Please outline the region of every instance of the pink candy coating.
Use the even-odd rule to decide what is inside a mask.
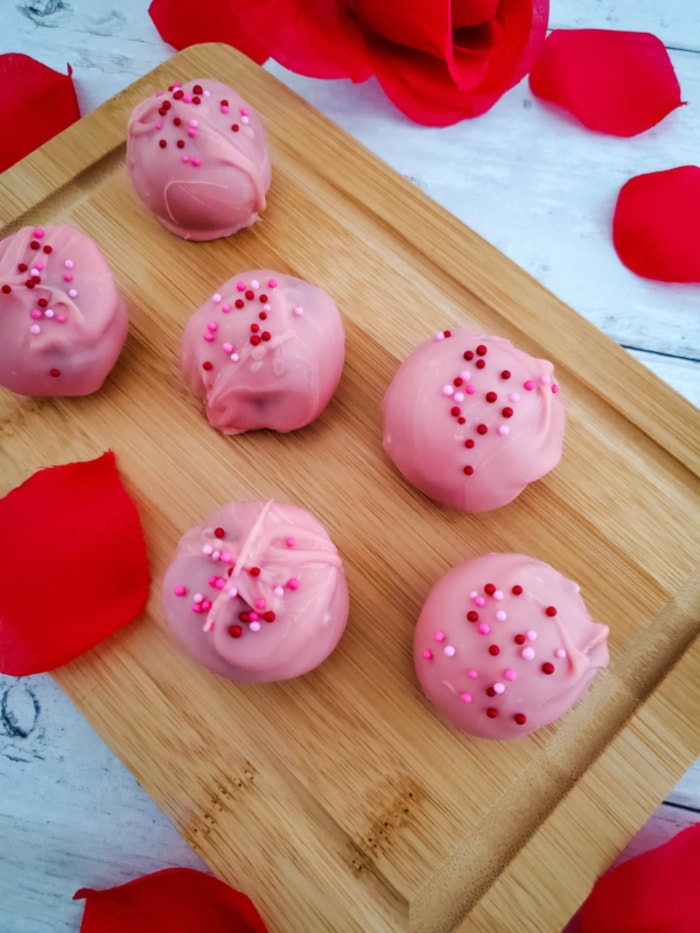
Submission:
[[[492,553],[462,562],[446,574],[432,589],[417,620],[414,638],[414,662],[420,686],[441,717],[463,731],[482,738],[510,739],[520,737],[557,720],[583,696],[596,672],[608,665],[607,627],[591,620],[577,586],[547,564],[522,554]],[[491,626],[489,637],[485,638],[464,617],[474,602],[466,595],[491,583],[497,585],[504,595],[501,601],[489,598],[478,614]],[[438,630],[455,650],[452,657],[438,651],[428,662],[424,654]],[[507,620],[495,621],[496,606],[507,606]],[[549,616],[545,610],[555,605],[557,615]],[[512,594],[513,587],[523,587],[520,595]],[[472,699],[467,705],[463,699],[466,691]],[[537,639],[525,640],[534,633]]]
[[[561,456],[566,414],[559,398],[548,386],[553,368],[550,362],[528,356],[504,339],[458,328],[448,337],[426,340],[401,364],[385,394],[383,405],[384,425],[384,449],[404,477],[423,492],[442,503],[472,513],[499,508],[515,499],[530,482],[536,481],[556,466]],[[469,384],[454,386],[464,392],[464,399],[458,404],[444,392],[456,379],[465,382],[465,373],[469,374]],[[523,386],[528,390],[521,395],[512,390]],[[465,351],[473,353],[469,361],[464,358]],[[481,355],[476,353],[477,346],[486,349]]]
[[[300,676],[324,661],[342,637],[348,616],[349,600],[342,562],[325,529],[313,515],[297,506],[273,501],[230,502],[182,537],[164,577],[162,594],[166,620],[176,638],[195,659],[214,672],[235,681],[274,681]],[[222,591],[213,582],[221,565],[202,549],[214,540],[214,528],[224,528],[224,537],[218,541],[234,557],[233,572]],[[199,604],[207,620],[193,620],[193,603]],[[180,588],[197,593],[192,602],[176,595]],[[292,532],[298,545],[291,549],[285,546],[285,538]],[[231,636],[230,628],[237,625],[242,630],[238,637]],[[240,621],[240,613],[248,613],[248,621]],[[289,589],[288,582],[294,580],[297,586]],[[270,611],[275,618],[265,618]]]
[[[127,134],[127,169],[136,194],[168,230],[187,240],[207,240],[227,236],[253,224],[266,205],[266,196],[271,180],[271,166],[263,126],[259,117],[234,90],[221,82],[210,79],[198,79],[181,86],[186,93],[178,100],[171,91],[162,96],[152,95],[134,108],[129,119]],[[222,99],[228,100],[232,110],[247,109],[250,115],[233,130],[234,121],[220,105]],[[196,105],[192,89],[195,84],[203,85],[207,91]],[[165,101],[171,105],[165,115],[159,113]],[[174,123],[175,117],[181,121],[180,126]]]
[[[111,269],[96,243],[82,231],[65,224],[44,227],[39,238],[32,227],[25,227],[0,242],[0,283],[10,288],[9,292],[0,292],[0,384],[18,394],[34,396],[85,396],[98,390],[115,364],[125,342],[128,329],[128,316],[125,302],[118,290]],[[80,289],[65,290],[65,268],[71,268]],[[35,261],[39,250],[31,249],[31,242],[41,240],[42,262]],[[40,280],[27,288],[30,272]],[[30,324],[31,320],[41,320],[41,324]],[[23,264],[28,271],[18,271]]]
[[[304,427],[319,416],[330,400],[340,380],[344,362],[345,334],[340,314],[333,300],[324,290],[295,277],[266,270],[253,270],[235,276],[222,285],[215,296],[194,312],[185,329],[182,342],[182,365],[185,378],[197,396],[204,401],[207,418],[212,426],[229,435],[265,428],[285,433]],[[293,313],[301,301],[306,311],[300,318]],[[227,356],[225,347],[236,347],[235,352]],[[233,306],[229,314],[222,309],[228,305]]]

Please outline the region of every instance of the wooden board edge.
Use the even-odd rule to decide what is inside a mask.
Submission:
[[[522,930],[562,929],[584,901],[598,877],[608,869],[697,756],[700,748],[697,724],[700,720],[700,696],[687,687],[700,681],[700,636],[690,647],[624,727],[519,852],[497,880],[455,929],[455,933],[469,933],[512,929],[505,918],[519,916]],[[586,813],[586,838],[581,840],[571,839],[571,828],[581,824],[578,815]],[[561,842],[565,838],[576,851],[573,856]],[[581,845],[587,849],[588,859],[582,858]],[[620,781],[621,767],[627,779]]]

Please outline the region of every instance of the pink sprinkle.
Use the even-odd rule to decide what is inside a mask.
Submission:
[[[566,657],[566,653],[565,649],[561,648],[557,648],[554,653],[556,657],[561,659]]]
[[[221,309],[222,313],[226,313],[230,312],[231,308],[230,304],[225,303],[221,305]]]
[[[256,600],[254,605],[257,610],[264,610],[266,607],[266,600],[261,597]]]
[[[41,333],[41,328],[39,325],[35,324],[30,327],[30,331],[33,335],[37,335]]]
[[[221,553],[220,550],[213,550],[211,555],[212,559],[212,560],[217,561],[221,557]]]
[[[189,126],[196,129],[198,126],[198,121],[195,119],[191,119],[189,122]]]
[[[36,262],[35,267],[39,273],[42,271],[44,267],[44,263],[40,261]]]
[[[449,385],[445,385],[442,389],[442,394],[447,397],[452,396],[454,393],[454,387]]]
[[[486,601],[484,597],[479,595],[477,595],[472,598],[474,603],[477,607],[481,607],[485,606]]]
[[[217,323],[213,321],[209,321],[206,326],[208,330],[214,332],[219,329],[218,328],[218,324]]]
[[[551,387],[551,391],[554,395],[559,393],[559,388],[558,384],[554,383]]]
[[[70,269],[74,268],[74,264],[73,260],[69,259],[68,259],[64,261],[64,266],[65,268]]]
[[[214,340],[214,335],[208,332],[203,335],[203,339],[208,342],[213,342]]]
[[[423,650],[422,655],[423,659],[428,660],[432,660],[434,656],[433,657],[433,652],[429,650]]]
[[[249,614],[249,620],[252,622],[258,621],[259,617],[258,613],[252,610]]]
[[[261,626],[259,622],[257,621],[252,621],[249,627],[250,631],[256,632],[260,630]]]
[[[299,580],[296,578],[290,578],[287,582],[287,588],[291,590],[297,590],[299,586]]]
[[[182,99],[183,103],[191,103],[192,101],[192,95],[188,93],[184,93]]]
[[[63,278],[65,282],[69,282],[73,281],[73,275],[70,273],[65,273],[63,277]]]
[[[73,298],[77,297],[78,293],[76,289],[72,288],[68,292],[69,297]]]
[[[530,660],[535,657],[535,652],[533,648],[529,647],[526,647],[521,650],[521,655],[523,659]]]
[[[296,539],[293,537],[288,537],[285,542],[287,548],[294,548],[296,545]]]
[[[246,287],[245,283],[243,282],[238,282],[236,285],[237,291],[241,292],[245,291]]]
[[[203,611],[202,608],[201,604],[197,603],[196,603],[192,605],[192,612],[199,614]]]
[[[208,582],[209,586],[213,587],[216,583],[219,578],[215,575],[209,578]]]
[[[221,562],[227,564],[231,564],[233,560],[231,553],[227,551],[221,552]]]
[[[214,585],[216,589],[220,591],[224,589],[226,585],[226,582],[224,578],[220,577],[219,577]]]
[[[477,628],[478,633],[484,635],[489,634],[490,630],[490,626],[484,622],[480,622]]]
[[[277,282],[274,278],[270,278],[267,283],[269,288],[273,288],[277,287]]]
[[[42,316],[42,312],[40,309],[36,308],[32,310],[30,315],[32,319],[37,320],[41,318]]]
[[[445,656],[449,657],[453,657],[455,655],[456,651],[455,647],[450,645],[446,646],[445,645],[444,652]]]
[[[282,597],[284,594],[284,590],[282,586],[276,586],[273,590],[273,594],[277,597]]]
[[[187,132],[190,138],[194,138],[197,134],[196,128],[190,127]]]
[[[201,606],[202,610],[207,612],[212,608],[212,604],[211,600],[206,599],[202,601]]]
[[[66,316],[61,313],[59,313],[56,317],[56,321],[59,323],[64,323],[66,320]]]
[[[304,312],[303,313],[303,308],[299,306],[298,306],[293,309],[293,314],[298,317],[302,316]]]
[[[197,157],[196,157],[192,159],[192,164],[195,168],[201,165],[201,159]]]
[[[178,597],[184,597],[187,593],[187,587],[180,585],[175,587],[174,591],[174,595]]]
[[[493,689],[495,693],[499,695],[503,693],[505,690],[505,685],[499,682],[497,682],[493,684]]]
[[[161,129],[162,131],[162,124],[161,122],[157,122],[155,125],[155,128],[160,131]]]
[[[439,643],[444,641],[446,637],[444,632],[440,631],[436,631],[433,636],[435,641]]]
[[[221,112],[225,114],[229,113],[229,109],[228,105],[221,104]]]
[[[475,393],[476,390],[474,385],[470,384],[465,387],[465,391],[467,395],[471,395]]]
[[[532,391],[534,388],[534,381],[530,379],[529,379],[524,382],[523,386],[526,391]]]
[[[507,613],[503,610],[499,610],[496,614],[496,619],[501,622],[506,620],[507,618]]]
[[[158,90],[155,92],[155,96],[158,97],[163,96],[164,92],[162,90]]]
[[[248,109],[244,108],[240,108],[240,112],[241,116],[247,116],[249,113]]]
[[[181,157],[181,161],[186,164],[189,163],[189,157],[188,155],[184,155]]]
[[[233,350],[234,349],[232,344],[227,342],[222,345],[222,348],[225,353],[230,354]]]
[[[469,679],[476,679],[478,676],[478,672],[474,669],[470,669],[467,671],[467,675]]]
[[[44,236],[44,230],[41,228],[35,228],[33,231],[33,237],[37,239],[42,239]]]
[[[533,641],[537,639],[537,632],[534,630],[529,630],[526,632],[526,636],[528,640]]]
[[[505,669],[503,673],[504,679],[511,682],[515,680],[517,676],[516,672],[512,669],[508,668],[509,669]]]
[[[500,425],[498,428],[497,432],[499,436],[507,436],[509,433],[509,427],[506,425]]]
[[[466,692],[462,692],[460,695],[460,699],[465,703],[469,703],[472,702],[472,696],[470,693]]]

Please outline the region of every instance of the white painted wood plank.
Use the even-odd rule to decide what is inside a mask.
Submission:
[[[649,32],[659,37],[667,47],[681,49],[700,50],[700,6],[694,0],[677,2],[660,2],[656,0],[637,0],[633,2],[621,2],[617,0],[596,0],[590,3],[579,0],[552,0],[549,28],[601,28],[630,31]]]

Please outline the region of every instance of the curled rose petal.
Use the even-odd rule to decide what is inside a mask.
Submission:
[[[676,933],[696,933],[700,914],[700,887],[698,883],[698,867],[700,863],[700,823],[684,830],[664,844],[629,860],[600,878],[579,913],[580,933],[638,933],[642,931],[672,931]]]
[[[633,177],[620,189],[613,217],[613,243],[620,259],[630,270],[641,276],[667,282],[700,282],[700,167],[689,165]]]
[[[566,109],[589,129],[618,136],[629,137],[649,129],[682,104],[679,83],[663,43],[654,35],[647,33],[584,29],[580,30],[554,30],[547,38],[529,78],[531,90],[538,97]]]
[[[123,488],[111,450],[95,460],[42,469],[0,500],[0,672],[16,676],[49,671],[77,657],[138,616],[148,596],[150,574],[144,539],[136,506]]]
[[[80,115],[77,98],[71,77],[72,71],[69,65],[67,76],[55,71],[26,55],[17,53],[0,54],[0,84],[2,91],[0,98],[0,124],[4,128],[2,144],[0,148],[0,172],[2,172],[78,119]]]
[[[170,933],[267,933],[267,929],[251,900],[245,895],[213,877],[192,869],[172,868],[147,875],[120,886],[101,891],[81,888],[73,897],[86,899],[81,933],[152,933],[159,931]]]
[[[153,0],[149,8],[149,13],[162,38],[179,49],[198,43],[215,41],[228,43],[261,65],[270,57],[291,70],[310,77],[331,79],[348,77],[355,81],[365,81],[370,75],[365,45],[347,6],[331,0],[319,0],[313,3],[300,3],[295,0],[231,0],[223,5],[220,0],[204,0],[197,4],[196,16],[189,0]]]

